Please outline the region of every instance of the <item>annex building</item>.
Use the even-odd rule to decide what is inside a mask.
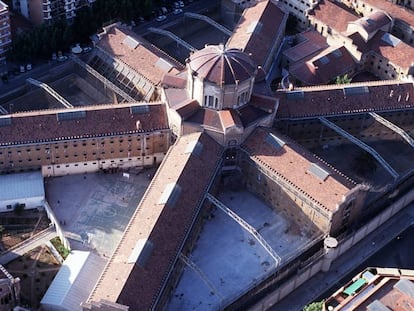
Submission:
[[[161,310],[190,309],[197,305],[216,310],[230,307],[235,309],[252,304],[259,298],[278,288],[325,254],[324,239],[335,236],[341,244],[354,230],[411,190],[414,149],[413,131],[414,84],[409,81],[393,80],[283,89],[272,93],[267,80],[285,35],[288,11],[282,4],[271,1],[260,1],[246,9],[226,44],[209,44],[190,53],[184,65],[120,24],[109,25],[99,34],[95,49],[81,66],[109,81],[128,102],[9,114],[0,117],[0,171],[5,174],[34,170],[47,177],[107,170],[125,170],[136,167],[159,167],[120,240],[88,298],[82,306],[83,310]],[[217,219],[231,222],[238,234],[232,243],[243,250],[226,254],[225,246],[216,250],[202,237]],[[318,46],[309,44],[309,57],[329,47],[329,42],[314,32],[301,33],[303,45],[317,39]],[[352,64],[358,64],[352,54],[342,47],[324,52],[330,63],[347,54]],[[309,59],[300,59],[299,43],[286,53],[284,61],[300,61],[309,65]],[[258,200],[243,210],[237,210],[242,195]],[[259,210],[264,205],[260,222],[248,217]],[[364,25],[360,19],[348,26],[359,31]],[[197,254],[204,242],[211,256]],[[241,268],[252,271],[252,275],[237,278]],[[377,17],[387,26],[391,22],[385,14]],[[234,236],[224,230],[218,241]],[[202,285],[186,290],[185,283]],[[312,270],[313,275],[326,266],[319,265]],[[297,286],[307,280],[302,277]],[[237,286],[231,283],[234,276]],[[288,294],[286,289],[279,297]]]

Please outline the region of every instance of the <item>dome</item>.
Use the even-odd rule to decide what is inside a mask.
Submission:
[[[209,45],[201,50],[194,52],[190,57],[188,62],[191,70],[196,73],[197,77],[207,80],[218,85],[229,84],[236,84],[251,78],[256,74],[256,66],[247,54],[237,49],[232,48],[228,49],[222,45]]]

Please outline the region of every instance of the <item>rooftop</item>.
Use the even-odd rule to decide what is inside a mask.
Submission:
[[[304,118],[322,116],[336,115],[376,111],[376,112],[397,110],[414,108],[414,91],[413,84],[409,82],[388,81],[375,82],[355,83],[340,85],[319,86],[297,89],[291,91],[285,90],[278,92],[279,102],[279,107],[277,113],[277,118]]]
[[[266,63],[271,48],[274,43],[274,40],[281,30],[281,27],[284,27],[283,22],[286,14],[274,3],[270,1],[262,1],[251,7],[244,10],[239,23],[234,30],[233,34],[229,39],[227,43],[227,48],[237,48],[249,54],[255,63],[262,66]]]
[[[377,9],[386,12],[393,18],[395,19],[399,19],[403,21],[412,27],[414,26],[414,14],[407,9],[401,6],[397,5],[390,1],[384,0],[364,0],[364,2]]]
[[[106,28],[104,33],[102,34],[97,46],[116,58],[127,64],[150,81],[155,85],[158,85],[161,81],[165,73],[175,74],[184,69],[184,66],[156,47],[126,28],[118,25],[111,25]]]
[[[304,32],[297,35],[296,37],[299,43],[284,51],[283,55],[288,58],[291,63],[294,63],[306,58],[310,57],[329,46],[326,41],[326,38],[324,37],[316,31],[312,30],[308,30]]]
[[[240,50],[235,48],[227,48],[223,45],[208,45],[201,50],[195,52],[190,56],[188,64],[192,71],[194,71],[199,78],[220,86],[237,84],[254,77],[257,71],[256,66],[248,55]]]
[[[335,78],[351,71],[356,65],[351,55],[344,46],[340,47],[329,47],[313,57],[307,60],[293,64],[290,68],[290,73],[304,83],[308,85],[326,84],[330,82]]]
[[[244,143],[243,147],[253,159],[274,172],[282,179],[287,182],[306,196],[328,211],[333,211],[353,185],[348,182],[344,184],[342,178],[323,164],[315,157],[303,148],[295,144],[288,138],[276,133],[271,134],[268,130],[261,128],[257,128],[248,138]],[[320,178],[313,173],[311,168],[312,164],[316,164],[320,168],[326,173],[324,178]],[[269,135],[277,136],[276,141],[282,142],[277,148],[269,142]]]
[[[326,25],[329,25],[330,28],[337,32],[341,33],[346,31],[349,22],[357,20],[358,16],[353,14],[349,9],[339,3],[328,0],[321,0],[318,4],[313,10],[309,12],[309,16],[312,16]]]
[[[221,147],[211,138],[205,134],[195,133],[180,137],[170,149],[152,181],[125,231],[120,243],[115,251],[90,297],[89,301],[97,301],[103,299],[127,305],[134,310],[140,309],[145,310],[155,306],[167,280],[188,233],[199,211],[206,191],[215,174],[215,170],[221,158]],[[189,145],[198,142],[200,147],[196,153],[189,151]]]
[[[363,311],[367,310],[371,311],[392,310],[399,311],[412,310],[414,306],[414,271],[410,270],[390,268],[369,268],[360,273],[342,288],[337,291],[329,298],[324,302],[324,310],[346,310],[350,309],[358,311]],[[328,309],[330,305],[331,309]]]
[[[45,141],[51,141],[59,139],[69,139],[111,135],[111,133],[130,133],[145,132],[160,129],[168,129],[168,123],[164,105],[159,103],[153,103],[149,104],[124,104],[110,105],[90,106],[79,108],[50,110],[20,113],[0,117],[0,146],[23,143],[31,143]],[[140,123],[140,129],[136,128],[138,120]]]

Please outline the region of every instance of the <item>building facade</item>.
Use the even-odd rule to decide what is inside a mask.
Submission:
[[[55,20],[60,18],[64,18],[70,22],[76,15],[76,10],[86,5],[89,5],[96,0],[36,0],[32,1],[24,0],[13,0],[13,9],[15,10],[32,22],[33,24],[37,25],[45,23],[50,23]]]
[[[11,36],[10,19],[9,8],[4,2],[0,1],[0,66],[5,63],[6,57],[6,53],[12,41]]]

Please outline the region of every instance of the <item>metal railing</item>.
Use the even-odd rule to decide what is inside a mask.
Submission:
[[[213,196],[207,192],[206,198],[217,207],[228,215],[234,220],[243,228],[251,234],[262,246],[266,251],[274,260],[277,267],[281,261],[280,257],[266,241],[261,235],[261,234],[257,232],[255,228],[254,228],[234,212],[230,209],[224,204]]]
[[[197,49],[195,48],[187,42],[182,39],[173,33],[169,31],[157,28],[151,27],[147,29],[150,30],[148,31],[155,33],[166,36],[172,39],[186,48],[191,51],[197,51]]]
[[[389,121],[381,116],[374,112],[370,112],[369,115],[374,118],[374,119],[390,129],[400,135],[407,143],[411,145],[411,147],[414,147],[414,141],[412,137],[406,132],[402,129],[393,123]]]
[[[71,104],[64,98],[49,86],[45,83],[44,83],[32,78],[28,78],[26,81],[31,84],[41,88],[54,98],[64,106],[67,108],[73,108],[75,107]]]
[[[394,177],[394,179],[398,178],[399,174],[386,162],[382,156],[371,147],[366,144],[360,140],[350,134],[338,126],[323,117],[319,117],[318,119],[325,125],[333,130],[342,136],[372,155],[388,172],[388,173]]]
[[[202,20],[208,23],[221,31],[227,35],[230,36],[232,35],[232,32],[228,29],[207,16],[195,13],[189,12],[185,12],[184,15],[191,18]]]

